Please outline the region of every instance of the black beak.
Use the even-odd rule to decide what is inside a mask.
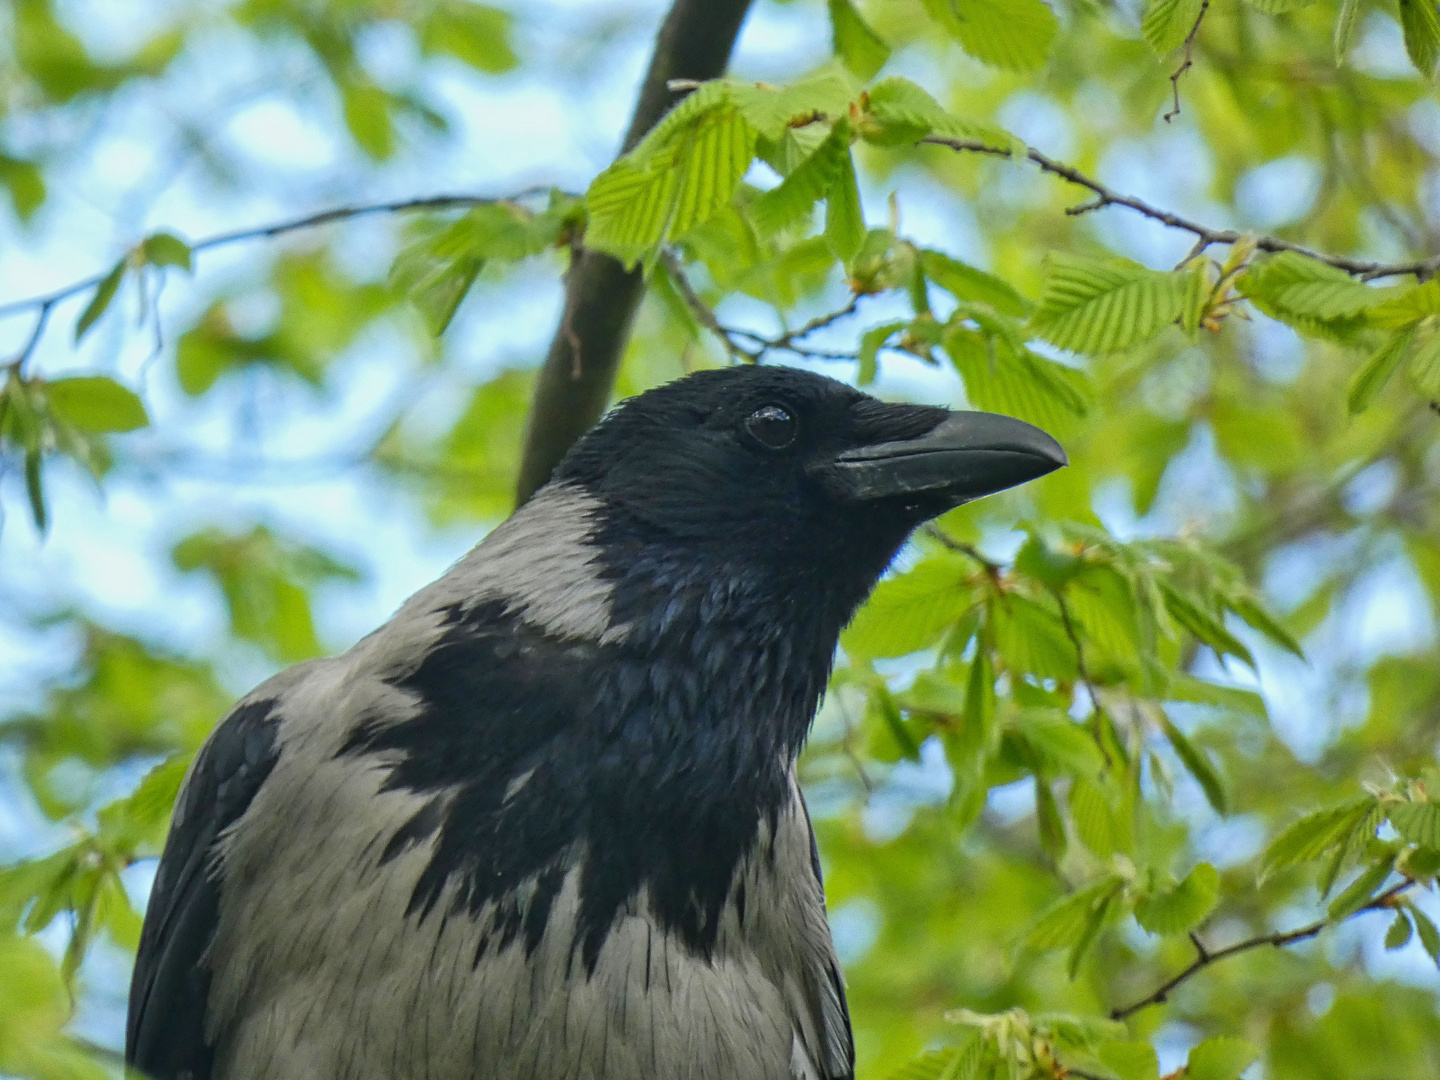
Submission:
[[[917,437],[877,443],[843,451],[824,470],[843,498],[859,501],[920,496],[949,508],[1027,482],[1068,464],[1068,456],[1055,439],[1041,429],[1012,417],[982,412],[953,412],[927,433]]]

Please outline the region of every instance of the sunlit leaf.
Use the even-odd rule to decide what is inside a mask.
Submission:
[[[109,377],[97,376],[74,376],[49,382],[45,389],[47,398],[56,415],[86,432],[125,432],[146,426],[149,421],[144,405],[135,393]]]
[[[1137,265],[1054,252],[1050,255],[1040,302],[1031,320],[1032,331],[1054,344],[1072,351],[1096,355],[1110,354],[1147,340],[1181,317],[1191,283],[1189,274],[1155,272]]]
[[[1238,1080],[1241,1073],[1260,1056],[1259,1050],[1252,1044],[1240,1038],[1224,1035],[1207,1038],[1190,1049],[1184,1074],[1185,1080]]]
[[[1167,886],[1163,885],[1141,897],[1135,905],[1135,916],[1140,925],[1150,932],[1158,934],[1180,934],[1195,928],[1207,918],[1218,902],[1219,874],[1209,863],[1200,862],[1182,881]]]
[[[829,10],[832,28],[832,39],[834,51],[859,78],[866,80],[873,78],[890,56],[890,48],[875,32],[860,14],[851,0],[829,0]]]

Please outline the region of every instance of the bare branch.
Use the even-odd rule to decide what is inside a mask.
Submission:
[[[645,288],[640,270],[627,271],[618,261],[596,250],[579,251],[566,276],[566,299],[561,325],[553,340],[537,383],[526,428],[524,448],[517,487],[517,503],[525,502],[546,480],[574,441],[597,421],[608,404],[630,326]],[[621,153],[629,152],[688,90],[688,82],[671,89],[672,80],[706,80],[723,74],[751,0],[676,0],[659,32],[651,61]]]
[[[458,194],[429,196],[376,203],[336,207],[285,221],[222,233],[189,244],[192,254],[252,239],[272,238],[284,234],[314,228],[339,221],[377,214],[463,208],[479,205],[511,203],[546,192],[550,188],[532,188],[508,197],[490,197]],[[33,310],[44,312],[60,302],[97,286],[109,274],[108,270],[71,283],[47,294],[0,304],[0,319]]]
[[[779,351],[809,358],[839,361],[857,361],[858,353],[817,349],[797,344],[810,334],[854,313],[857,309],[860,296],[855,293],[843,308],[818,316],[799,327],[774,338],[770,338],[753,331],[723,325],[714,311],[698,294],[689,280],[679,259],[673,252],[665,251],[661,255],[662,263],[682,300],[698,322],[713,333],[733,359],[748,363],[758,363],[768,352]]]
[[[1315,937],[1330,924],[1329,920],[1321,919],[1295,930],[1256,936],[1217,950],[1207,950],[1197,936],[1192,935],[1192,943],[1196,946],[1197,956],[1190,964],[1151,993],[1126,1006],[1113,1009],[1110,1014],[1111,1020],[1122,1021],[1147,1007],[1164,1003],[1176,988],[1212,964],[1232,956],[1264,946],[1284,947]],[[1392,908],[1394,900],[1415,884],[1414,880],[1408,879],[1385,891],[1346,918],[1351,918],[1367,912]]]
[[[1197,238],[1196,251],[1214,244],[1233,245],[1249,235],[1236,230],[1212,228],[1151,205],[1135,197],[1118,193],[1075,168],[1051,158],[1033,147],[1027,147],[1022,155],[1044,171],[1090,191],[1096,198],[1066,211],[1073,216],[1112,206],[1123,206],[1168,227],[1188,232]],[[1424,281],[1440,270],[1440,255],[1404,263],[1389,264],[1329,254],[1278,237],[1262,235],[1251,236],[1257,249],[1271,253],[1287,251],[1303,255],[1367,281],[1386,277],[1412,275]],[[923,144],[942,146],[961,152],[971,152],[1000,157],[1012,157],[1010,151],[981,141],[932,135],[919,140]]]
[[[1172,108],[1163,115],[1163,119],[1169,123],[1182,112],[1179,93],[1179,81],[1193,65],[1193,57],[1194,45],[1202,23],[1208,10],[1210,0],[1203,0],[1193,25],[1183,43],[1183,56],[1182,63],[1171,75],[1173,102]]]

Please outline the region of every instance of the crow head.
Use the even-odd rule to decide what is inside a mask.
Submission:
[[[620,531],[636,546],[672,552],[715,575],[765,579],[792,601],[829,599],[837,633],[915,526],[953,507],[1049,473],[1068,462],[1060,444],[1038,428],[1006,416],[880,401],[834,380],[792,368],[734,367],[697,373],[624,402],[575,447],[555,478],[584,486],[626,524]]]

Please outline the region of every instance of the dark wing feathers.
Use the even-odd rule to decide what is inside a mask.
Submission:
[[[855,1077],[853,1034],[842,974],[832,956],[825,958],[820,1008],[822,1048],[822,1067],[828,1080],[851,1080]],[[800,794],[799,801],[804,814],[810,842],[811,867],[824,902],[823,874],[817,840],[804,798]]]
[[[210,975],[204,960],[217,926],[220,888],[211,871],[214,844],[224,830],[243,814],[276,761],[273,699],[242,703],[221,722],[199,753],[182,792],[153,887],[141,937],[130,996],[125,1061],[154,1080],[209,1080],[213,1050],[205,1040],[205,1021]]]

